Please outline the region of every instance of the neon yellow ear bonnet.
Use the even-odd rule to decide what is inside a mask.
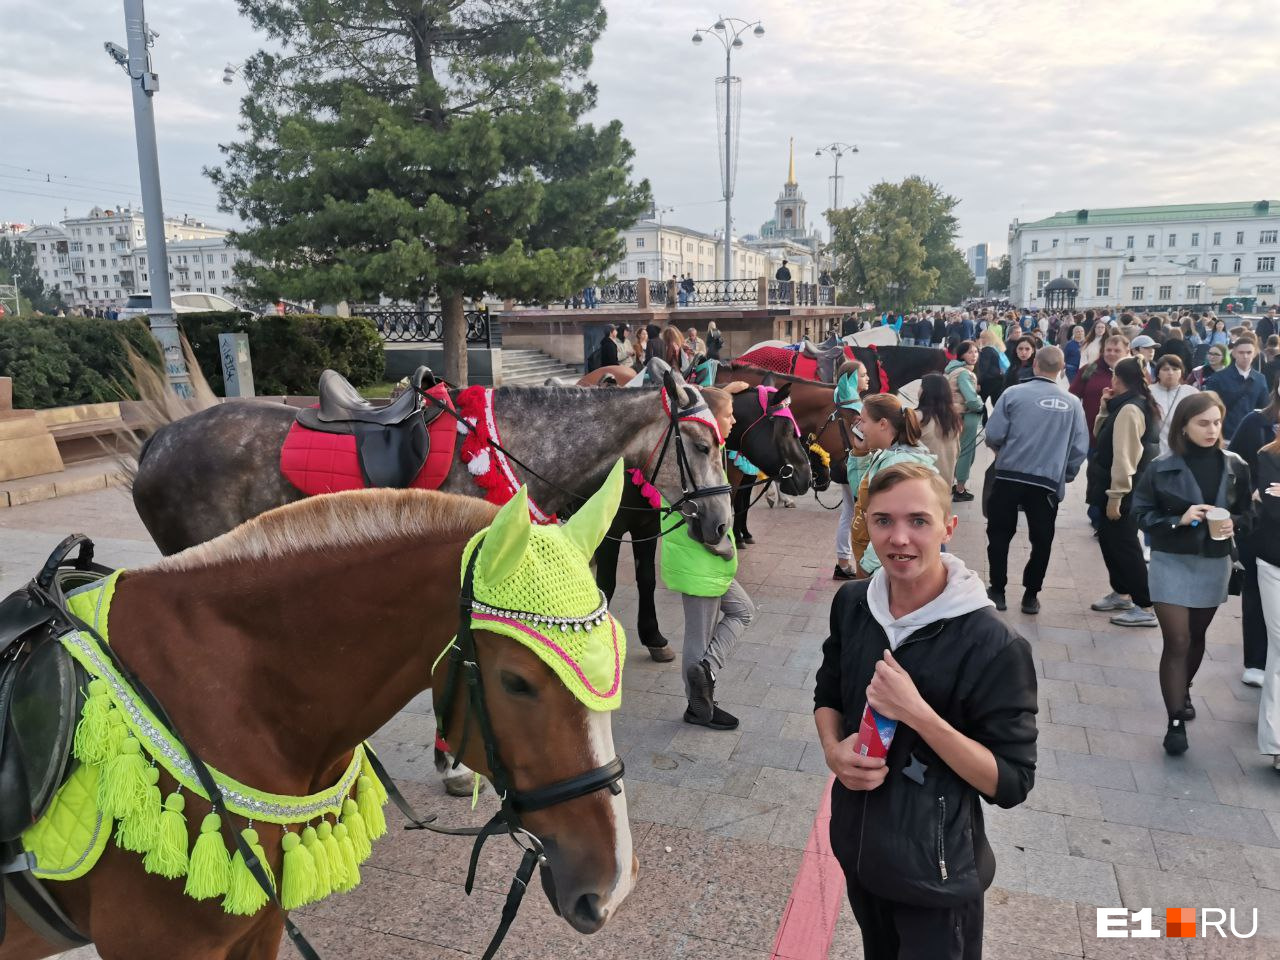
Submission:
[[[620,460],[601,489],[563,525],[535,525],[531,523],[525,487],[501,510],[490,527],[474,536],[464,551],[461,562],[463,574],[477,545],[483,540],[474,574],[472,628],[506,636],[526,646],[551,668],[578,700],[591,710],[610,711],[620,706],[622,669],[626,647],[625,632],[608,611],[603,594],[597,587],[589,565],[615,514],[623,485],[623,465]]]

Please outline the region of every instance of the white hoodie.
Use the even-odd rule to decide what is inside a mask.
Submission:
[[[943,553],[940,558],[947,570],[947,583],[942,593],[926,605],[895,619],[890,611],[888,579],[883,569],[878,570],[871,578],[867,593],[867,599],[870,612],[886,633],[892,650],[896,651],[901,642],[917,630],[939,620],[950,619],[994,604],[988,597],[980,576],[966,567],[962,560],[953,554]]]

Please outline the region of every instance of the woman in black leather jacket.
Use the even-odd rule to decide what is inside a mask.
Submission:
[[[1188,396],[1173,410],[1169,431],[1170,453],[1156,459],[1142,475],[1134,493],[1132,510],[1139,527],[1150,534],[1152,541],[1148,580],[1163,639],[1159,677],[1169,720],[1163,748],[1172,755],[1187,751],[1185,723],[1196,715],[1188,690],[1204,657],[1206,632],[1219,606],[1226,601],[1232,565],[1232,536],[1246,534],[1253,512],[1250,470],[1242,458],[1222,448],[1222,425],[1225,409],[1217,395],[1210,392]],[[1207,515],[1212,508],[1225,508],[1230,514],[1225,538],[1213,539]]]

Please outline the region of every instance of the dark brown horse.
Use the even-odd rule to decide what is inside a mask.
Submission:
[[[481,547],[477,567],[493,584],[529,551],[511,548],[531,522],[522,496],[502,511],[478,499],[424,491],[383,490],[332,494],[279,508],[209,543],[121,576],[109,612],[110,645],[162,703],[191,749],[210,765],[258,790],[299,797],[330,788],[350,763],[354,751],[422,690],[432,688],[439,704],[447,669],[432,666],[458,629],[461,557],[469,539],[483,527],[502,549]],[[111,844],[83,879],[46,885],[80,930],[93,939],[103,960],[266,960],[277,956],[283,917],[269,905],[250,917],[229,915],[216,900],[196,901],[184,894],[183,883],[145,872],[140,857]],[[518,792],[560,783],[608,763],[614,756],[609,713],[587,709],[541,658],[520,642],[475,628],[477,659],[499,757]],[[542,841],[552,876],[548,892],[557,911],[580,932],[598,931],[629,892],[637,872],[623,792],[599,789],[521,816],[524,826]],[[589,504],[555,535],[572,539],[572,576],[589,579],[588,557],[616,506],[618,482],[607,487],[612,503]],[[56,952],[10,913],[0,960],[33,960]],[[258,821],[255,825],[273,872],[280,876],[282,827]],[[190,842],[210,808],[207,801],[189,795],[185,806]],[[464,759],[488,774],[482,738],[471,736]],[[458,734],[467,704],[464,696],[445,720],[448,735]],[[533,573],[554,580],[564,572],[530,558]],[[167,772],[159,784],[166,795],[175,787]],[[232,815],[237,832],[246,823]]]

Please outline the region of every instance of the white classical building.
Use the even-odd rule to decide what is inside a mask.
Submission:
[[[58,288],[66,305],[87,309],[122,308],[129,295],[150,291],[145,225],[142,211],[127,207],[118,210],[95,207],[86,216],[64,219],[60,226],[42,225],[31,228],[21,238],[34,247],[39,269],[47,287]],[[188,217],[165,219],[170,281],[174,292],[204,292],[234,296],[237,284],[231,271],[234,263],[249,256],[228,243],[228,231]]]
[[[1280,256],[1280,202],[1265,201],[1073,210],[1029,223],[1012,222],[1009,229],[1010,300],[1021,306],[1044,306],[1043,289],[1049,281],[1063,276],[1077,285],[1076,306],[1166,308],[1178,306],[1215,305],[1225,297],[1256,297],[1260,306],[1276,304],[1277,261]]]

